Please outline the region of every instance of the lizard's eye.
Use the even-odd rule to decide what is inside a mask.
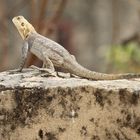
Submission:
[[[17,20],[20,20],[20,17],[17,17]]]
[[[24,26],[24,23],[21,23],[21,26]]]

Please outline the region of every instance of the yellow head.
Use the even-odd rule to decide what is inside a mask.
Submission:
[[[30,33],[36,33],[36,32],[33,26],[22,16],[17,16],[13,18],[12,21],[18,30],[23,40],[27,38],[28,37]]]

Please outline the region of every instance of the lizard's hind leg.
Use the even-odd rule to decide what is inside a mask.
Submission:
[[[42,68],[37,67],[32,65],[31,68],[37,69],[38,70],[43,73],[45,72],[48,73],[53,76],[57,76],[56,75],[53,63],[51,61],[46,55],[43,59],[43,64]]]
[[[49,69],[49,73],[54,76],[57,76],[55,72],[55,69],[53,64],[51,60],[45,55],[44,59],[43,60],[43,65],[41,69],[44,71],[48,71]]]
[[[53,64],[49,58],[48,57],[44,57],[46,58],[44,59],[42,68],[43,68],[46,69],[44,68],[50,69],[53,73],[55,70],[54,65]]]

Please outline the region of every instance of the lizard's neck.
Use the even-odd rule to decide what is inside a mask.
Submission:
[[[19,32],[23,40],[24,40],[30,36],[30,34],[34,33],[38,33],[34,30],[32,30],[27,28],[22,31],[20,29]]]
[[[25,24],[24,27],[20,26],[20,24],[18,24],[16,25],[15,23],[16,27],[18,30],[18,31],[20,34],[23,40],[24,40],[29,36],[31,35],[29,34],[36,33],[37,33],[33,26],[32,25],[28,23],[29,24]]]
[[[34,40],[38,37],[38,33],[30,33],[26,39],[24,40],[28,42],[29,46],[29,51],[32,46],[33,46]]]
[[[32,34],[37,33],[35,30],[33,31],[27,31],[29,32],[24,31],[23,37],[23,41],[24,40],[27,38]]]

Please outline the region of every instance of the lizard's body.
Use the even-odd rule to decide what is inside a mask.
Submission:
[[[23,52],[23,62],[20,68],[21,71],[22,69],[27,56],[27,52],[30,51],[43,61],[43,67],[45,67],[49,68],[54,71],[54,66],[56,66],[68,71],[69,73],[82,77],[95,80],[103,80],[120,79],[124,79],[135,78],[140,77],[140,74],[135,74],[131,73],[125,74],[105,74],[92,71],[89,70],[80,65],[76,60],[73,55],[70,54],[67,50],[57,43],[37,33],[32,25],[22,16],[18,16],[13,18],[13,22],[15,25],[24,41]]]

